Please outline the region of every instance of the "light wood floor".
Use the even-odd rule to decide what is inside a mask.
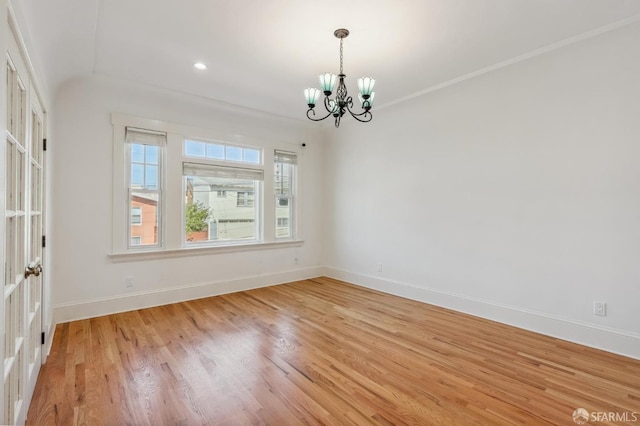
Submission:
[[[590,412],[640,413],[640,361],[591,349],[493,322],[369,290],[326,278],[318,278],[294,283],[58,325],[48,362],[42,369],[26,424],[146,425],[309,424],[394,424],[445,425],[544,424],[573,425],[572,414],[579,406]]]

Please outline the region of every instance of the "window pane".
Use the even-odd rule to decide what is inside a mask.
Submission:
[[[158,189],[158,166],[147,165],[145,169],[145,187],[148,189]]]
[[[146,163],[151,164],[158,164],[158,151],[160,149],[156,146],[146,146]]]
[[[274,179],[275,205],[275,223],[276,227],[275,238],[293,238],[295,229],[294,222],[294,211],[295,193],[294,183],[297,160],[296,154],[279,151],[274,151]]]
[[[224,145],[212,144],[207,144],[206,149],[206,154],[207,158],[217,159],[224,160],[225,156],[225,149]]]
[[[276,198],[276,238],[288,238],[292,236],[290,224],[291,222],[291,204],[289,199],[285,198]]]
[[[144,187],[144,166],[140,164],[132,164],[131,171],[131,187]]]
[[[128,147],[129,171],[128,191],[129,196],[126,214],[128,229],[126,244],[129,248],[159,246],[162,239],[161,210],[159,205],[162,199],[161,185],[163,177],[162,170],[163,157],[165,150],[164,146],[149,145],[144,143],[127,143]]]
[[[158,202],[159,198],[158,193],[139,193],[133,192],[130,198],[131,220],[130,231],[131,245],[139,241],[138,245],[142,246],[149,245],[158,245]],[[134,220],[138,220],[134,215],[134,211],[139,213],[139,223],[135,225]]]
[[[243,161],[249,163],[259,164],[260,162],[260,152],[259,150],[244,148],[243,151]]]
[[[291,182],[292,172],[294,166],[290,164],[280,163],[275,163],[275,179],[274,183],[275,187],[275,193],[278,195],[290,195],[292,190],[291,186]]]
[[[144,161],[144,145],[138,144],[131,144],[131,156],[132,162],[141,163],[145,162]]]
[[[226,146],[225,158],[228,160],[233,161],[242,161],[242,148],[238,147],[230,146]]]
[[[189,156],[200,157],[205,157],[205,144],[201,142],[198,142],[186,140],[185,143],[185,155]]]
[[[258,187],[258,182],[252,180],[209,177],[186,176],[185,181],[185,234],[187,243],[200,243],[210,241],[227,241],[256,240],[257,211],[258,207],[255,202],[255,194]],[[242,206],[238,204],[241,199]]]

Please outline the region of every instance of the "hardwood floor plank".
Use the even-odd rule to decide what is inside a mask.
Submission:
[[[448,425],[573,424],[572,413],[577,408],[618,413],[640,413],[640,362],[472,316],[320,277],[315,279],[58,325],[47,364],[42,368],[27,419],[27,425],[138,425],[303,424]]]

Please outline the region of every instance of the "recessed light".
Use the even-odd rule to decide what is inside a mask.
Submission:
[[[197,62],[193,65],[196,69],[200,70],[204,70],[207,69],[207,65],[201,62]]]

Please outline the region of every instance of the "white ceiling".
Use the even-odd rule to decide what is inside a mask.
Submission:
[[[356,78],[364,75],[376,78],[376,105],[381,106],[459,77],[578,35],[640,15],[640,0],[353,0],[312,2],[304,0],[21,0],[20,7],[27,23],[30,38],[34,40],[37,62],[44,70],[49,88],[55,92],[67,80],[92,74],[105,74],[303,120],[306,108],[302,92],[305,87],[318,87],[317,75],[322,72],[339,72],[339,41],[332,35],[335,28],[348,28],[352,34],[344,41],[344,68],[350,93],[357,93]],[[192,65],[197,61],[205,62],[209,68],[205,72],[195,70]]]

